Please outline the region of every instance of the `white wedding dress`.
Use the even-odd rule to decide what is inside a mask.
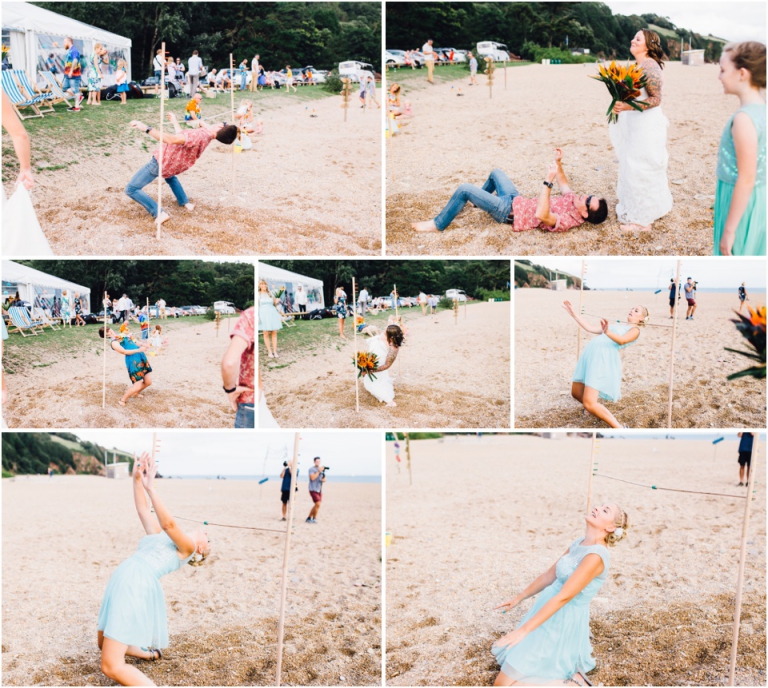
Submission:
[[[609,125],[609,135],[619,161],[617,189],[618,202],[616,211],[619,221],[626,223],[635,223],[646,226],[665,215],[672,209],[673,201],[667,178],[668,155],[666,145],[668,122],[662,111],[661,105],[642,112],[633,109],[619,114],[617,123]],[[644,87],[638,100],[645,100],[648,96]]]
[[[393,403],[395,395],[393,381],[388,370],[373,373],[377,379],[373,380],[367,375],[363,376],[363,384],[366,390],[381,402],[388,403]],[[387,357],[388,349],[387,343],[383,339],[385,334],[374,337],[368,341],[368,351],[375,354],[378,359],[378,365],[384,365]]]
[[[267,404],[266,397],[262,392],[260,398],[259,407],[258,424],[259,428],[279,428],[280,426],[274,418]]]

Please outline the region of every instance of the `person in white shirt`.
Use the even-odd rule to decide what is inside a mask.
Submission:
[[[429,39],[422,47],[422,52],[425,56],[425,60],[428,72],[428,79],[429,83],[434,84],[434,80],[433,76],[434,70],[434,59],[433,40]]]
[[[187,72],[190,94],[190,98],[193,98],[198,88],[200,75],[203,66],[202,61],[198,54],[198,50],[194,50],[192,55],[187,62],[189,67]]]
[[[301,285],[297,286],[297,291],[295,295],[295,301],[299,309],[299,313],[305,313],[307,304],[307,296],[303,289]]]
[[[252,78],[249,88],[253,92],[257,91],[259,70],[260,68],[260,55],[256,54],[252,60],[251,64]]]
[[[419,293],[418,300],[419,305],[421,306],[422,314],[426,316],[427,302],[427,296],[423,291]]]
[[[155,76],[158,80],[161,78],[161,74],[163,70],[164,57],[161,49],[156,50],[156,55],[153,61],[153,65]]]
[[[358,296],[359,310],[359,314],[364,317],[365,316],[367,303],[369,299],[369,294],[367,289],[363,288],[360,292]]]

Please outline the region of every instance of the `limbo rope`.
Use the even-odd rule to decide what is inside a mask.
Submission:
[[[202,521],[175,516],[176,519],[206,525],[239,529],[245,529],[262,531],[273,532],[284,534],[286,530],[271,529],[255,527],[244,526],[224,524],[214,523],[206,520]]]
[[[671,329],[674,326],[668,325],[651,323],[647,323],[643,326],[648,327],[658,327]],[[613,320],[605,318],[610,322],[614,322],[626,324],[631,324],[637,326],[641,326],[637,323],[629,323],[628,321],[618,320]],[[591,317],[595,317],[603,319],[605,317],[600,315],[589,313],[583,312],[582,315],[586,315]]]
[[[659,487],[655,485],[648,485],[614,477],[598,473],[595,473],[595,477],[600,477],[626,483],[656,490],[668,491],[695,494],[701,494],[705,495],[726,497],[742,499],[746,499],[746,495],[736,495],[724,493],[705,492],[701,491],[688,490],[671,488]]]

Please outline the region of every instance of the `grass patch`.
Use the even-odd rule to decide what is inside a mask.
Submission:
[[[386,78],[388,82],[397,82],[412,90],[420,90],[428,87],[426,68],[418,69],[402,68],[388,69]],[[452,65],[439,66],[434,69],[434,79],[436,84],[444,83],[464,78],[468,79],[470,73],[468,63],[461,63]],[[478,83],[483,86],[487,81],[487,77],[483,72],[485,63],[478,59]],[[503,71],[498,71],[494,77],[494,86],[498,87],[500,82],[503,88]],[[527,66],[532,63],[525,61],[507,62],[507,67]],[[503,70],[503,63],[496,63],[496,70]]]

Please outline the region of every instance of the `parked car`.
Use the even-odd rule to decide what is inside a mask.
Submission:
[[[451,300],[457,300],[461,302],[467,301],[467,296],[464,290],[456,289],[450,289],[446,291],[445,297]]]
[[[504,44],[498,43],[491,41],[485,41],[477,43],[477,55],[481,57],[491,56],[495,62],[509,60],[510,58],[510,53],[508,47]]]
[[[373,65],[353,60],[339,63],[339,76],[343,78],[350,78],[354,81],[358,82],[362,79],[366,78],[369,76],[375,80],[375,74]]]
[[[441,48],[442,52],[450,59],[450,55],[453,50],[454,55],[453,60],[454,63],[463,62],[467,62],[466,51],[462,50],[458,50],[449,46],[448,48]]]
[[[235,314],[234,304],[230,302],[224,301],[216,301],[213,305],[215,312],[226,314]]]
[[[206,314],[208,309],[204,307],[198,305],[192,307],[195,315],[204,315]]]
[[[384,59],[387,66],[392,67],[397,67],[405,65],[405,51],[391,51],[387,50],[384,55]]]

